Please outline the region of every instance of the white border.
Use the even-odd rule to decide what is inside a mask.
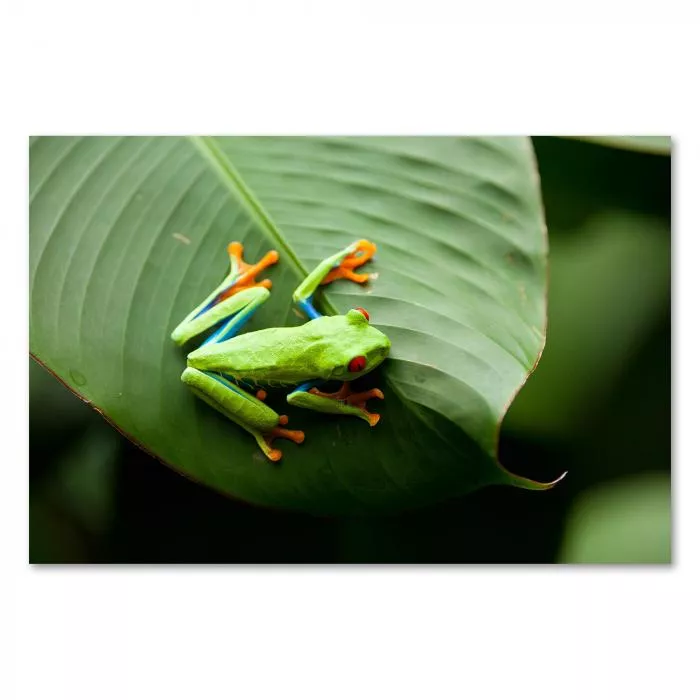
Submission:
[[[691,697],[698,685],[691,656],[698,619],[698,481],[696,397],[698,393],[697,333],[698,189],[697,32],[677,4],[591,2],[572,10],[570,26],[544,24],[542,17],[562,18],[561,3],[494,3],[488,13],[459,3],[346,3],[329,10],[329,3],[259,4],[246,15],[231,3],[201,8],[188,3],[124,3],[97,11],[94,3],[19,3],[0,18],[3,75],[1,139],[3,354],[5,400],[2,404],[3,474],[1,494],[3,551],[1,581],[10,582],[15,638],[9,638],[19,698],[81,698],[352,697],[534,697],[538,698]],[[27,134],[32,133],[105,133],[671,133],[675,136],[674,185],[675,415],[675,540],[673,569],[477,568],[238,569],[232,568],[30,569],[27,565],[26,337],[16,331],[26,327],[26,229]],[[474,25],[487,14],[504,22],[490,27]],[[533,25],[504,24],[525,14]],[[602,16],[618,26],[593,26]]]

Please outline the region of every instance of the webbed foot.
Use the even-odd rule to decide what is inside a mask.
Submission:
[[[367,391],[354,393],[351,390],[350,382],[344,382],[342,386],[337,392],[329,393],[322,392],[315,388],[311,388],[308,392],[314,395],[323,398],[336,401],[343,405],[355,408],[357,411],[348,411],[361,417],[368,422],[370,426],[374,426],[380,421],[380,414],[369,412],[366,408],[367,401],[372,398],[384,399],[384,394],[380,389],[376,388]]]
[[[228,251],[231,262],[232,271],[237,271],[238,275],[232,285],[220,293],[215,302],[216,304],[231,296],[245,289],[257,287],[271,288],[272,283],[269,279],[265,279],[260,282],[256,281],[256,276],[266,268],[278,262],[279,258],[278,252],[274,250],[269,251],[256,263],[252,264],[246,263],[243,259],[243,245],[239,242],[231,242],[228,246]]]
[[[353,251],[340,261],[340,263],[329,272],[319,284],[326,285],[338,279],[346,279],[361,284],[367,282],[369,278],[369,274],[359,274],[353,271],[370,260],[378,247],[374,244],[364,239],[357,242]]]
[[[261,435],[262,440],[258,439],[258,443],[265,454],[271,461],[276,462],[282,458],[282,451],[273,447],[272,444],[275,439],[281,438],[290,440],[300,445],[305,439],[305,435],[303,431],[286,429],[278,426]],[[287,425],[289,418],[285,415],[280,415],[279,420],[279,426]]]

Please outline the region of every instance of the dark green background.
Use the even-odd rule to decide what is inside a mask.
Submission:
[[[540,365],[508,414],[501,438],[502,463],[513,471],[545,482],[568,470],[566,481],[550,492],[535,493],[497,486],[424,510],[391,517],[356,519],[326,519],[254,508],[211,491],[175,473],[136,448],[32,361],[30,369],[30,562],[464,562],[519,563],[567,561],[669,561],[670,554],[671,347],[670,257],[671,243],[671,156],[630,151],[576,140],[535,137],[551,248],[548,342]]]

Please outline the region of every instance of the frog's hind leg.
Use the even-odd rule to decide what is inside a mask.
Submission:
[[[338,279],[346,279],[361,284],[365,283],[370,279],[370,274],[359,274],[355,272],[356,268],[368,262],[376,251],[376,245],[366,240],[359,240],[337,253],[323,260],[305,279],[293,293],[293,301],[312,319],[322,316],[313,305],[312,296],[319,286],[328,284]]]
[[[220,327],[201,343],[200,347],[216,342],[221,342],[235,335],[245,324],[260,306],[266,302],[269,297],[270,293],[265,287],[249,287],[227,298],[189,320],[183,321],[173,333],[172,338],[180,344],[218,325]]]
[[[230,263],[230,271],[223,281],[203,302],[190,312],[171,334],[172,340],[181,345],[243,308],[253,299],[267,300],[268,291],[273,284],[268,278],[259,282],[255,278],[260,272],[278,261],[280,255],[274,250],[267,252],[260,261],[252,265],[242,261],[243,245],[237,242],[231,242],[228,247]],[[263,295],[249,294],[253,290],[259,290]]]
[[[298,444],[302,443],[305,437],[303,432],[284,428],[288,421],[287,416],[277,414],[274,410],[255,397],[249,394],[239,386],[217,373],[199,370],[188,366],[181,376],[182,381],[190,387],[197,396],[251,434],[267,458],[274,462],[279,461],[282,456],[282,451],[273,447],[272,442],[278,438],[288,439]]]

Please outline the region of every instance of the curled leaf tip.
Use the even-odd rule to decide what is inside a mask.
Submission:
[[[548,482],[540,482],[517,475],[510,472],[503,467],[499,465],[501,469],[507,477],[507,483],[520,488],[536,491],[543,491],[551,489],[562,481],[567,476],[568,471],[563,472],[561,475],[552,481]]]

